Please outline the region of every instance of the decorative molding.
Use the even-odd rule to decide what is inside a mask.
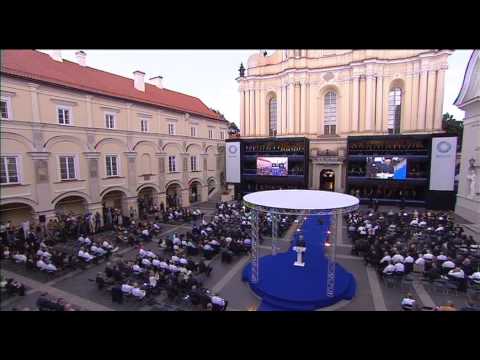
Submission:
[[[50,98],[50,101],[58,105],[71,106],[77,106],[78,104],[78,102],[57,98]]]
[[[34,160],[48,160],[51,153],[49,152],[27,152],[28,155]]]
[[[105,106],[100,106],[100,109],[104,110],[102,111],[107,111],[111,112],[120,113],[121,109],[113,107]]]

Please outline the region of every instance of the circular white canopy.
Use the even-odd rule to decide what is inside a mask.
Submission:
[[[273,190],[271,191],[262,191],[249,194],[243,198],[247,205],[260,206],[260,207],[291,210],[296,211],[317,211],[343,209],[354,207],[359,205],[359,199],[353,196],[336,192],[312,190]]]

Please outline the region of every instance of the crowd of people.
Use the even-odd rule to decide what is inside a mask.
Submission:
[[[401,277],[412,272],[422,273],[426,280],[432,282],[438,280],[453,285],[456,290],[465,291],[469,288],[480,288],[480,249],[472,237],[465,234],[463,228],[455,225],[452,215],[448,213],[427,211],[423,212],[416,211],[410,212],[402,211],[376,212],[369,209],[368,211],[351,213],[346,216],[349,235],[354,244],[353,253],[364,257],[365,263],[374,266],[382,277]]]

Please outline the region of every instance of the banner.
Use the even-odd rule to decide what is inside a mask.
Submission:
[[[445,191],[454,191],[454,182],[456,161],[457,137],[433,137],[432,142],[431,169],[430,170],[430,190]]]
[[[226,183],[241,183],[240,170],[240,142],[226,142]]]

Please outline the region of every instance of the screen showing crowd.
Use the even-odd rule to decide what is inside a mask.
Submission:
[[[367,157],[367,174],[366,174],[368,178],[401,180],[406,179],[407,173],[407,159],[400,157]]]
[[[288,176],[288,157],[257,157],[257,175],[266,176]]]

